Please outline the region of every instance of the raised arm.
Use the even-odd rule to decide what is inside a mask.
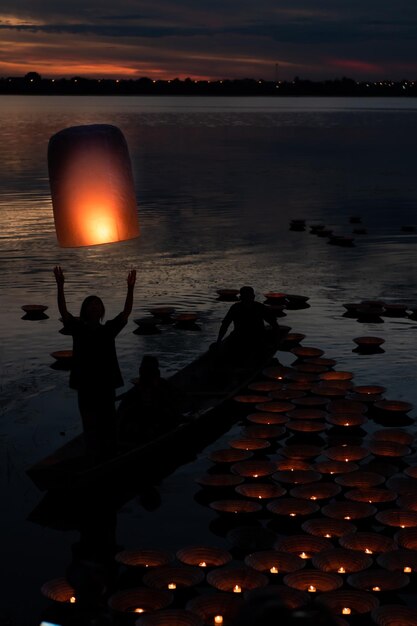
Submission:
[[[229,327],[233,320],[233,317],[231,313],[231,312],[230,308],[229,310],[222,322],[219,331],[217,339],[217,343],[220,344],[227,332]]]
[[[64,323],[68,319],[70,315],[67,309],[64,288],[65,277],[62,268],[59,266],[55,266],[53,271],[54,273],[57,285],[57,298],[58,308],[61,315]]]
[[[136,270],[130,270],[127,279],[127,292],[124,309],[122,313],[126,321],[131,313],[133,305],[133,300],[134,288],[136,280]]]

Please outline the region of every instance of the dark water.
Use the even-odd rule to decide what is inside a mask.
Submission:
[[[3,623],[37,625],[45,603],[39,588],[45,581],[62,575],[71,559],[71,545],[78,540],[77,531],[52,529],[27,519],[43,496],[24,474],[27,467],[81,430],[74,395],[67,387],[68,373],[52,369],[51,351],[70,348],[70,338],[60,335],[52,268],[57,262],[65,268],[68,307],[76,313],[84,296],[94,292],[104,299],[109,317],[123,308],[126,273],[134,266],[139,273],[131,322],[119,337],[116,348],[127,388],[143,353],[157,353],[165,376],[171,374],[203,351],[214,339],[228,304],[218,301],[216,289],[252,284],[260,300],[267,291],[281,291],[309,296],[309,309],[289,311],[283,321],[306,336],[304,344],[323,348],[326,356],[337,359],[339,369],[354,371],[356,384],[381,384],[387,387],[387,398],[417,402],[415,336],[417,324],[413,317],[384,318],[383,323],[362,323],[344,316],[343,304],[369,298],[410,305],[417,301],[416,235],[417,221],[417,179],[416,174],[417,104],[411,99],[285,99],[25,98],[3,97],[0,103],[1,194],[0,198],[1,374],[1,477],[4,503],[1,526],[3,571],[7,575],[1,598]],[[67,126],[90,123],[111,123],[120,127],[128,142],[133,165],[142,235],[135,241],[83,249],[59,249],[55,239],[45,155],[50,135]],[[222,544],[222,538],[212,536],[208,523],[216,515],[193,501],[195,475],[209,465],[204,452],[196,462],[185,466],[160,486],[161,506],[150,512],[136,497],[117,513],[117,540],[122,546],[161,545],[174,550],[189,542]],[[201,330],[194,332],[165,327],[159,336],[134,336],[134,319],[146,315],[149,307],[172,304],[178,312],[197,311]],[[308,225],[323,223],[337,234],[352,236],[351,216],[359,216],[368,234],[355,235],[355,247],[328,246],[326,239],[288,229],[290,219],[305,219]],[[365,357],[354,352],[353,337],[373,334],[385,339],[384,353]],[[22,304],[47,304],[47,319],[35,322],[22,319]]]

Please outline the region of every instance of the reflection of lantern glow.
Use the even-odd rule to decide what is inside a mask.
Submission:
[[[60,245],[64,247],[74,247],[94,245],[130,239],[139,236],[136,200],[130,159],[126,142],[122,132],[115,126],[103,124],[78,126],[64,129],[50,138],[48,150],[48,162],[52,200],[57,237]]]
[[[218,615],[214,616],[214,624],[218,625],[219,624],[223,624],[223,616],[221,615]]]
[[[316,592],[316,587],[313,585],[309,585],[307,590],[312,593]]]
[[[272,566],[269,571],[270,571],[270,573],[274,574],[278,574],[279,572],[278,568],[276,566]]]
[[[342,612],[342,614],[346,615],[350,615],[351,613],[351,609],[348,607],[343,607]]]
[[[240,586],[236,584],[233,588],[233,592],[236,593],[241,593],[242,590]]]

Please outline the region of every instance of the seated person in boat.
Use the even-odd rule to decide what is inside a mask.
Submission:
[[[119,438],[123,441],[133,441],[138,442],[147,440],[164,432],[178,422],[180,417],[179,402],[178,394],[168,381],[161,376],[158,359],[151,355],[144,355],[139,368],[139,376],[135,383],[134,387],[123,395],[117,412],[119,427]]]
[[[249,286],[243,286],[239,292],[239,302],[234,303],[230,308],[221,324],[217,340],[217,347],[224,351],[224,349],[221,343],[227,332],[233,322],[233,329],[228,338],[227,354],[234,358],[244,358],[260,352],[267,343],[268,339],[267,327],[264,322],[277,331],[279,327],[274,312],[267,306],[255,300],[255,294],[253,288]]]

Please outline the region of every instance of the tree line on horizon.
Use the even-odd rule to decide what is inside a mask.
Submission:
[[[78,76],[54,79],[44,78],[37,72],[29,72],[23,77],[0,77],[0,94],[5,95],[228,95],[260,95],[277,96],[294,95],[301,96],[305,95],[320,96],[336,95],[347,96],[417,96],[417,81],[405,79],[398,81],[387,80],[377,81],[359,81],[346,77],[317,81],[296,77],[289,81],[271,81],[252,79],[195,80],[190,78],[166,80],[154,80],[147,77],[136,79],[91,79]]]

